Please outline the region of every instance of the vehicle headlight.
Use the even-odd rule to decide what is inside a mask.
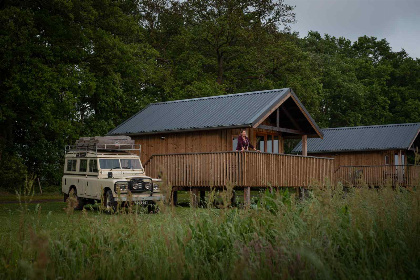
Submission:
[[[120,182],[116,182],[114,188],[114,189],[116,193],[121,192],[119,193],[127,192],[128,188],[128,182],[122,181]]]
[[[142,189],[142,183],[140,182],[135,182],[137,183],[133,183],[132,186],[133,190],[138,190]]]
[[[150,191],[152,188],[152,184],[150,183],[145,183],[145,185],[144,185],[146,190]]]
[[[154,183],[153,184],[153,190],[155,191],[159,190],[159,188],[158,184]]]

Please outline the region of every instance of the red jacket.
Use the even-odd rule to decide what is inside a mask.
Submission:
[[[245,151],[246,150],[249,150],[249,148],[254,149],[254,148],[250,142],[248,137],[245,137],[245,141],[241,135],[238,138],[236,150],[239,151],[241,151],[243,147]]]

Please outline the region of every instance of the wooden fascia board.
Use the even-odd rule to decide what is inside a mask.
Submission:
[[[253,128],[256,128],[267,118],[278,108],[291,96],[291,92],[289,88],[289,92],[278,102],[273,106],[272,107],[269,111],[262,116],[257,119],[252,125]]]
[[[412,146],[419,135],[420,131],[420,130],[419,128],[415,136],[410,143],[407,149],[408,150],[409,150],[413,147]]]
[[[312,121],[310,116],[307,115],[310,114],[306,112],[306,109],[303,109],[300,103],[296,98],[297,98],[295,94],[292,92],[291,91],[291,96],[294,101],[302,113],[315,131],[319,138],[323,139],[323,135],[318,127]]]
[[[261,125],[256,128],[267,130],[269,130],[281,132],[290,133],[294,134],[303,135],[303,132],[299,130],[285,128],[270,126],[265,125]]]
[[[138,136],[142,136],[160,134],[182,133],[187,133],[199,131],[218,130],[232,129],[245,128],[249,128],[253,126],[249,125],[244,124],[244,125],[233,126],[215,127],[211,127],[195,129],[184,129],[176,130],[158,131],[154,132],[134,133],[125,133],[113,134],[110,136],[117,135]]]

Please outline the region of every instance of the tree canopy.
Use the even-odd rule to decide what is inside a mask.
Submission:
[[[420,122],[420,60],[409,57],[405,51],[393,51],[386,40],[365,36],[353,41],[312,32],[303,38],[291,32],[295,19],[294,8],[281,0],[196,0],[188,1],[172,0],[127,0],[123,1],[101,0],[5,0],[0,3],[0,61],[0,159],[2,178],[0,185],[4,188],[21,183],[22,177],[13,174],[35,173],[46,185],[58,185],[61,177],[64,145],[72,143],[79,137],[104,134],[151,102],[287,87],[292,87],[321,127],[330,127],[412,122]]]

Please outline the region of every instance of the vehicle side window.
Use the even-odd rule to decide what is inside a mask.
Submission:
[[[79,172],[86,172],[87,170],[87,160],[85,159],[81,159],[80,161]]]
[[[67,171],[76,171],[76,168],[77,160],[67,160]]]
[[[89,172],[98,172],[97,160],[96,159],[93,159],[89,160]]]

